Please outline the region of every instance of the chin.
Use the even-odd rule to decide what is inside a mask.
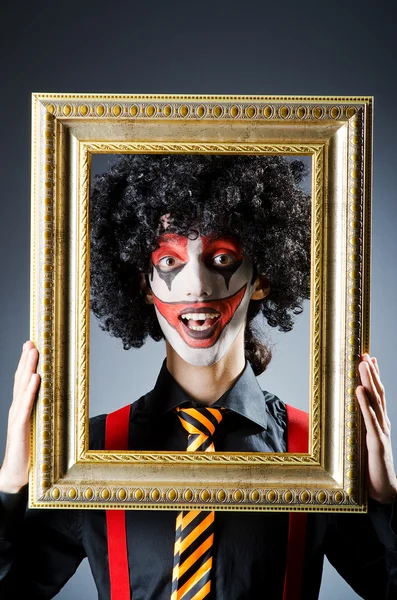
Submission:
[[[200,367],[206,367],[211,366],[215,364],[222,359],[225,353],[219,352],[215,348],[207,349],[196,349],[188,348],[184,351],[174,348],[174,351],[187,363],[193,366]]]
[[[238,335],[239,331],[233,328],[225,329],[215,344],[208,348],[194,348],[187,345],[175,330],[168,329],[165,337],[175,353],[187,363],[193,366],[200,367],[208,367],[214,365],[226,356],[230,351]]]

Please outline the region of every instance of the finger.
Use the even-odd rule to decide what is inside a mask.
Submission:
[[[374,365],[378,375],[380,376],[380,372],[378,363],[376,357],[371,357],[371,360]]]
[[[15,382],[18,384],[25,367],[28,354],[30,348],[29,343],[30,342],[25,342],[23,345],[22,351],[18,365],[15,374]]]
[[[380,379],[379,372],[376,367],[374,363],[372,358],[367,354],[364,354],[362,360],[367,363],[374,383],[379,394],[384,394],[384,388],[382,384]]]
[[[376,417],[383,430],[386,426],[385,417],[382,401],[380,396],[375,385],[369,365],[367,361],[363,360],[359,365],[359,371],[361,379],[361,382],[365,390],[366,396],[368,398],[370,405],[375,412]]]
[[[367,433],[378,436],[381,434],[381,429],[378,420],[377,416],[370,402],[365,390],[364,386],[358,386],[356,389],[356,394],[360,407],[364,420]]]
[[[367,354],[363,355],[363,359],[368,365],[371,373],[372,379],[374,383],[381,400],[382,408],[386,415],[386,405],[385,390],[380,378],[379,372],[379,368],[374,364],[374,358],[372,358]]]
[[[23,401],[21,404],[19,412],[21,421],[25,421],[29,420],[31,415],[34,403],[36,398],[40,383],[41,379],[39,374],[33,373],[29,382],[26,388],[26,391],[24,395]]]
[[[18,403],[25,393],[28,385],[31,379],[32,374],[36,372],[37,365],[38,361],[38,353],[37,348],[31,347],[28,352],[24,369],[23,373],[22,373],[16,390],[16,396],[15,400]]]

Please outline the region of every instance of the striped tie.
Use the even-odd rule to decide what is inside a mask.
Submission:
[[[214,511],[191,510],[178,513],[176,524],[176,537],[174,551],[174,564],[172,576],[172,587],[171,600],[201,600],[209,596],[211,584],[212,550],[214,535]],[[177,408],[177,414],[183,426],[188,432],[188,442],[187,451],[214,452],[214,445],[212,439],[216,426],[222,419],[221,409],[209,408]]]

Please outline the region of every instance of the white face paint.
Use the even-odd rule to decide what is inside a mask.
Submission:
[[[174,234],[165,234],[159,240],[159,248],[151,254],[153,267],[149,279],[153,294],[156,313],[165,338],[177,353],[187,362],[195,366],[209,366],[220,360],[228,351],[244,325],[249,303],[254,290],[253,269],[249,260],[242,253],[237,242],[231,238],[214,239],[197,235],[194,239]]]

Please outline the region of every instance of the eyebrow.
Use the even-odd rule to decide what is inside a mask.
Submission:
[[[188,261],[188,252],[187,248],[188,240],[185,236],[181,236],[174,234],[170,234],[160,237],[158,241],[160,247],[153,251],[151,256],[153,264],[157,264],[161,258],[167,255],[167,251],[169,253],[175,254],[182,260],[186,262]]]
[[[213,239],[203,237],[203,254],[208,254],[218,249],[223,249],[231,251],[235,254],[238,259],[243,259],[243,254],[240,245],[238,241],[231,238],[219,238]]]

